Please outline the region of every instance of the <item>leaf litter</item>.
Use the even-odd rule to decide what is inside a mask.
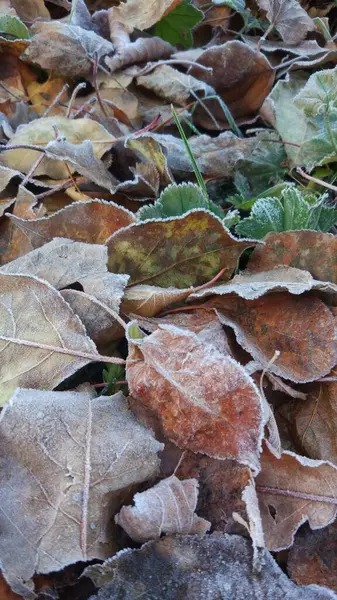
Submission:
[[[0,84],[0,404],[0,566],[0,595],[6,600],[22,599],[84,600],[143,597],[153,600],[178,600],[182,588],[191,600],[220,598],[321,599],[337,597],[335,572],[337,487],[336,332],[337,302],[336,202],[337,10],[334,2],[286,0],[213,0],[207,6],[200,0],[113,1],[99,0],[3,0],[0,4],[1,79]]]

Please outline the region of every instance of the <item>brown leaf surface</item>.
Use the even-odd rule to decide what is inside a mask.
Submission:
[[[195,533],[204,534],[208,531],[211,525],[208,521],[199,517],[195,514],[198,496],[198,483],[196,479],[186,479],[181,481],[174,475],[161,481],[153,487],[143,492],[134,495],[134,506],[123,506],[120,511],[115,517],[115,522],[122,527],[134,541],[141,543],[160,538],[161,534],[191,534]]]
[[[30,249],[38,248],[50,241],[55,237],[62,237],[82,242],[87,242],[93,244],[104,244],[107,239],[114,232],[134,222],[135,218],[133,214],[120,206],[113,203],[100,200],[94,200],[87,202],[76,202],[58,211],[49,217],[44,217],[31,220],[23,219],[19,218],[14,215],[8,215],[15,226],[23,232],[30,245]],[[29,250],[25,249],[25,253]]]
[[[228,106],[234,118],[246,117],[256,113],[271,90],[275,78],[275,74],[269,62],[265,56],[239,41],[231,41],[224,44],[208,48],[200,55],[197,62],[202,65],[213,69],[212,73],[208,73],[197,67],[190,68],[190,74],[210,85]],[[194,114],[196,121],[210,129],[215,129],[214,123],[202,106],[198,106]],[[205,103],[216,119],[223,123],[226,119],[221,108],[216,100],[210,100]]]
[[[143,317],[153,317],[172,304],[185,300],[191,292],[191,288],[185,289],[179,289],[171,287],[163,288],[158,286],[144,285],[136,285],[126,289],[122,304],[122,310],[127,314],[134,313]]]
[[[10,274],[0,274],[0,308],[1,338],[0,345],[2,357],[0,372],[0,403],[6,402],[17,386],[51,390],[81,367],[88,363],[90,359],[81,357],[81,353],[98,354],[95,345],[87,335],[83,325],[57,290],[45,282],[34,277]],[[47,348],[31,347],[28,343],[47,345]],[[48,345],[60,349],[60,352],[48,349]]]
[[[305,402],[296,404],[294,407],[293,421],[298,439],[305,453],[310,457],[314,459],[318,459],[329,460],[337,465],[337,381],[318,383],[314,390],[309,394]]]
[[[337,468],[331,462],[317,461],[289,452],[283,452],[280,457],[275,454],[271,446],[265,443],[261,459],[261,470],[256,479],[256,486],[259,499],[261,515],[266,543],[268,548],[275,551],[290,547],[293,543],[295,534],[300,525],[307,521],[312,529],[319,529],[327,526],[335,519],[337,507]]]
[[[277,30],[280,34],[284,42],[295,46],[305,39],[308,32],[315,30],[315,24],[306,11],[297,0],[257,0],[257,4],[262,10],[266,11],[266,16],[269,21]]]
[[[165,287],[187,288],[191,286],[204,284],[217,274],[221,269],[225,269],[221,279],[229,279],[244,249],[255,245],[256,241],[244,240],[239,240],[232,236],[219,219],[209,212],[199,209],[195,209],[181,217],[177,217],[159,220],[152,220],[136,223],[114,234],[107,240],[109,256],[109,270],[116,273],[128,273],[132,284],[149,283]]]
[[[126,0],[126,1],[109,9],[109,20],[112,28],[115,22],[122,24],[130,33],[135,29],[143,30],[149,28],[156,23],[166,14],[172,10],[178,2],[178,0],[158,0],[150,3],[146,0]]]
[[[32,588],[31,578],[36,570],[41,573],[60,570],[66,565],[93,558],[107,558],[115,550],[110,523],[111,517],[119,510],[126,488],[156,475],[159,464],[157,453],[162,447],[144,427],[137,422],[128,410],[126,401],[122,394],[92,399],[87,393],[71,392],[48,392],[19,389],[10,403],[2,413],[0,421],[1,445],[0,477],[1,519],[0,545],[2,568],[14,591],[23,593]]]
[[[317,586],[300,587],[290,580],[279,567],[267,550],[261,550],[259,554],[263,567],[260,573],[254,573],[253,560],[253,551],[250,542],[239,536],[234,535],[216,536],[187,536],[165,537],[158,541],[146,544],[139,550],[126,551],[102,565],[95,565],[87,568],[84,574],[92,579],[97,587],[102,587],[96,596],[92,596],[90,600],[128,600],[141,592],[147,600],[180,600],[183,596],[185,600],[214,600],[218,598],[225,600],[243,599],[248,600],[326,600],[336,598],[335,594],[327,589]]]
[[[259,467],[259,454],[264,422],[264,414],[260,395],[253,381],[246,373],[243,367],[233,359],[218,352],[212,345],[201,342],[194,333],[169,325],[165,325],[146,338],[129,341],[130,348],[127,366],[127,378],[130,392],[135,400],[146,407],[157,419],[165,436],[181,448],[199,452],[215,458],[229,458],[250,466],[257,471]],[[130,361],[138,358],[138,362]]]
[[[300,530],[296,536],[294,544],[290,551],[287,566],[291,578],[299,585],[308,585],[313,583],[319,585],[325,586],[333,590],[337,593],[337,523],[335,522],[323,530],[315,531],[311,531],[307,528]]]
[[[191,75],[183,73],[174,68],[169,65],[161,65],[148,74],[137,77],[136,81],[137,85],[153,92],[168,102],[172,103],[179,106],[185,106],[192,98],[191,90],[196,94],[202,91],[201,96],[210,95],[214,94],[214,90],[207,84]]]
[[[113,74],[118,70],[122,69],[130,65],[169,58],[173,52],[173,47],[167,42],[158,37],[154,36],[149,38],[143,37],[138,38],[135,42],[129,43],[115,53],[112,57],[108,56],[105,58],[105,62],[111,73]],[[121,6],[125,6],[123,3]]]
[[[318,379],[328,374],[337,362],[336,329],[335,318],[327,306],[319,298],[302,296],[294,296],[284,292],[270,294],[256,300],[246,300],[233,296],[228,296],[217,297],[208,301],[207,305],[216,308],[219,312],[222,322],[234,329],[238,342],[265,368],[274,355],[279,350],[280,354],[274,363],[268,366],[268,370],[277,375],[296,382],[306,382]]]
[[[337,283],[337,239],[335,235],[327,233],[305,230],[276,233],[268,233],[264,239],[265,244],[255,248],[247,266],[247,271],[252,272],[268,271],[278,266],[284,265],[301,269],[310,272],[313,277],[318,280]]]

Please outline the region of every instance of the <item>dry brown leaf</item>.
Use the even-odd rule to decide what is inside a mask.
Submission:
[[[160,185],[164,187],[174,181],[167,163],[167,160],[162,147],[158,139],[157,139],[151,135],[145,134],[141,135],[128,137],[125,143],[125,147],[132,149],[139,158],[147,164],[148,164],[158,172],[159,176]]]
[[[10,169],[1,165],[0,168],[0,192],[2,192],[7,186],[13,178],[17,176],[21,176],[21,172],[16,170]]]
[[[315,24],[301,5],[297,0],[257,0],[258,6],[265,11],[271,26],[275,27],[280,34],[284,42],[295,46],[301,42],[306,36],[308,32],[315,30]]]
[[[2,600],[22,600],[22,596],[20,594],[20,596],[14,593],[1,574],[0,575],[0,596]]]
[[[115,549],[110,520],[121,506],[126,489],[130,486],[154,477],[160,464],[156,453],[162,448],[149,431],[139,424],[128,410],[126,401],[122,394],[91,399],[89,394],[77,392],[48,392],[19,389],[0,417],[1,443],[0,480],[1,516],[0,546],[2,570],[15,592],[26,593],[33,587],[31,580],[35,570],[42,574],[60,570],[66,565],[95,558],[107,558]]]
[[[54,20],[51,22],[36,22],[30,30],[33,35],[29,45],[26,49],[23,58],[31,63],[35,63],[44,69],[51,71],[55,74],[73,78],[84,77],[88,77],[92,72],[95,53],[97,54],[99,59],[108,54],[114,52],[114,47],[112,43],[98,35],[93,31],[89,31],[80,27]]]
[[[42,18],[47,19],[51,17],[47,8],[46,8],[44,0],[25,0],[23,3],[22,0],[10,0],[13,8],[20,19],[29,23],[35,21],[35,19]]]
[[[214,94],[213,88],[191,75],[183,73],[168,65],[161,65],[148,74],[142,76],[138,76],[136,80],[137,85],[145,88],[153,92],[165,100],[176,105],[185,106],[192,98],[191,90],[196,94],[201,91],[201,97]]]
[[[35,145],[45,149],[49,142],[55,139],[55,126],[59,135],[66,137],[68,142],[78,144],[88,140],[93,143],[94,153],[97,160],[111,148],[114,138],[107,130],[98,123],[90,119],[77,119],[71,120],[64,117],[55,116],[37,119],[20,127],[11,139],[8,145]],[[20,148],[6,151],[1,154],[1,161],[7,167],[28,173],[41,155],[39,151]],[[52,160],[44,157],[34,171],[34,176],[47,175],[53,179],[64,179],[69,177],[69,172],[63,161]],[[76,169],[71,161],[69,167],[73,173]],[[55,143],[51,147],[55,150]],[[93,168],[98,168],[95,163]]]
[[[327,526],[324,530],[312,531],[308,528],[301,529],[296,536],[294,544],[290,551],[287,566],[288,571],[293,581],[300,585],[308,585],[313,584],[325,586],[333,590],[337,593],[337,522]]]
[[[237,535],[209,536],[186,535],[186,536],[169,536],[157,541],[146,544],[139,550],[130,550],[122,552],[103,564],[88,567],[83,574],[92,579],[96,586],[102,589],[89,600],[129,600],[142,594],[150,600],[181,600],[182,596],[186,600],[242,600],[333,600],[337,597],[331,590],[317,586],[298,586],[286,576],[267,550],[260,549],[259,556],[263,567],[259,573],[254,572],[253,559],[253,549],[250,542]]]
[[[318,383],[314,390],[308,395],[305,402],[297,403],[294,407],[293,421],[297,437],[305,453],[310,457],[314,459],[318,459],[329,460],[337,465],[337,381],[329,381]]]
[[[264,244],[255,249],[248,263],[247,272],[256,272],[267,271],[276,267],[284,265],[302,269],[309,272],[315,279],[328,282],[337,283],[337,238],[333,234],[307,230],[301,230],[267,234],[264,239]]]
[[[195,513],[198,496],[198,483],[196,479],[186,479],[181,481],[174,475],[161,481],[153,487],[134,496],[134,506],[123,506],[120,511],[115,517],[115,522],[123,528],[134,541],[141,543],[160,538],[161,534],[186,534],[195,533],[204,534],[210,529],[211,523],[200,517]]]
[[[135,29],[143,30],[149,28],[158,22],[162,17],[173,9],[177,4],[179,0],[156,0],[156,2],[149,2],[146,0],[126,0],[126,1],[109,9],[109,19],[111,28],[113,28],[115,23],[122,24],[128,32],[132,32]]]
[[[99,244],[103,244],[112,233],[134,222],[135,218],[133,214],[122,207],[111,202],[107,202],[102,200],[93,200],[88,202],[77,202],[70,205],[48,217],[44,217],[31,220],[18,218],[14,215],[8,215],[15,226],[25,235],[26,239],[29,243],[30,248],[25,248],[23,253],[41,246],[50,241],[55,237],[62,237],[77,241]]]
[[[261,470],[256,479],[256,485],[259,501],[264,533],[267,547],[271,550],[280,550],[290,547],[293,543],[295,534],[300,525],[307,521],[312,529],[319,529],[327,526],[335,519],[337,508],[337,467],[326,461],[317,461],[286,451],[279,456],[266,441],[261,458]]]
[[[218,310],[222,322],[234,329],[237,340],[245,350],[249,352],[258,363],[275,374],[295,382],[309,382],[327,375],[337,363],[336,324],[334,316],[327,306],[316,297],[294,296],[285,292],[269,294],[256,300],[246,300],[233,296],[215,297],[208,301],[207,305]],[[274,357],[276,350],[281,353],[272,364],[268,364]]]
[[[122,311],[127,314],[134,313],[140,316],[147,317],[153,317],[172,304],[185,300],[192,290],[192,288],[186,289],[179,289],[170,287],[164,288],[158,286],[142,285],[136,285],[126,289],[122,304]]]
[[[240,41],[231,41],[222,45],[214,46],[207,49],[200,55],[197,62],[202,65],[214,69],[211,73],[206,72],[200,68],[192,66],[190,70],[191,75],[203,81],[212,87],[227,105],[234,118],[246,117],[256,113],[271,90],[275,77],[275,73],[266,57]],[[216,125],[202,106],[198,105],[194,114],[194,118],[197,122],[210,129],[217,129]],[[226,118],[220,105],[216,100],[212,99],[204,102],[214,117],[220,124],[226,122]]]
[[[315,281],[308,271],[286,266],[288,267],[277,267],[268,271],[253,273],[245,271],[241,274],[236,275],[227,283],[207,288],[193,293],[190,297],[191,300],[214,295],[226,295],[234,293],[247,300],[254,300],[264,295],[269,292],[286,290],[292,294],[299,295],[305,292],[317,289],[326,292],[333,293],[337,293],[337,286],[328,282]]]
[[[167,42],[158,37],[153,36],[149,38],[139,38],[134,42],[130,43],[115,53],[112,57],[108,56],[105,58],[105,62],[111,73],[124,68],[130,65],[169,58],[173,52],[173,47]],[[153,4],[152,6],[157,6]]]
[[[61,93],[64,87],[66,82],[64,78],[50,76],[45,82],[41,83],[37,81],[33,81],[26,86],[27,90],[27,94],[31,104],[34,106],[34,111],[39,115],[37,116],[42,117],[48,107],[52,107],[51,115],[56,115],[65,116],[67,110],[66,106],[60,106],[58,103],[54,105],[55,98],[60,94],[59,99],[60,103],[67,104],[69,100],[67,89],[64,89],[63,93]]]
[[[93,360],[96,354],[99,361],[100,357],[93,342],[86,334],[84,326],[56,289],[46,282],[30,276],[10,274],[0,274],[0,321],[1,325],[0,345],[2,357],[0,372],[0,404],[6,402],[18,386],[51,390],[82,366]]]
[[[13,54],[7,53],[2,53],[2,58],[0,68],[0,81],[4,84],[4,88],[0,87],[0,105],[9,100],[13,101],[13,92],[18,99],[26,97],[25,88],[23,84],[20,69],[20,62],[18,57]]]
[[[259,454],[264,424],[264,415],[261,397],[254,383],[241,365],[231,358],[220,353],[211,345],[200,341],[194,333],[169,325],[164,325],[146,338],[129,340],[130,347],[127,368],[127,377],[130,393],[137,402],[143,405],[154,415],[163,431],[164,435],[181,448],[199,452],[215,458],[229,458],[252,467],[255,471],[259,469]],[[136,358],[138,362],[131,361]]]

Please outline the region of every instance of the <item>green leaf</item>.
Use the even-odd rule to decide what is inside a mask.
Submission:
[[[240,214],[238,210],[229,210],[226,214],[223,220],[224,225],[229,229],[238,223],[239,223],[240,219]]]
[[[238,12],[241,12],[245,10],[245,0],[212,0],[212,3],[217,6],[227,6]]]
[[[319,71],[311,75],[303,89],[295,97],[294,102],[297,107],[304,111],[305,115],[312,118],[328,113],[329,114],[337,113],[337,66],[333,69],[328,69],[323,71]]]
[[[154,27],[154,35],[159,37],[175,46],[179,44],[186,48],[192,47],[193,42],[191,31],[193,27],[201,21],[204,14],[192,5],[189,0],[183,0],[182,2],[159,21]]]
[[[29,39],[29,31],[25,24],[17,17],[5,14],[0,14],[0,37],[10,36],[11,38],[18,39]]]
[[[249,217],[242,220],[236,227],[236,233],[242,236],[261,239],[270,232],[281,232],[285,231],[307,229],[323,231],[329,231],[333,225],[337,222],[337,210],[326,205],[326,194],[315,201],[313,197],[306,196],[293,186],[289,186],[282,192],[281,199],[275,198],[262,198],[256,201]]]
[[[166,187],[155,204],[142,207],[137,213],[137,221],[143,221],[149,219],[157,219],[182,215],[194,208],[203,208],[209,210],[221,218],[223,218],[224,214],[221,208],[206,199],[199,186],[192,183],[183,183],[178,185],[173,184]]]

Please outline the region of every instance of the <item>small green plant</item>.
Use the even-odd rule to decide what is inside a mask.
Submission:
[[[111,395],[115,393],[120,390],[123,384],[118,382],[125,380],[125,370],[124,366],[116,364],[107,364],[103,372],[103,380],[106,385],[102,390],[101,395]]]

